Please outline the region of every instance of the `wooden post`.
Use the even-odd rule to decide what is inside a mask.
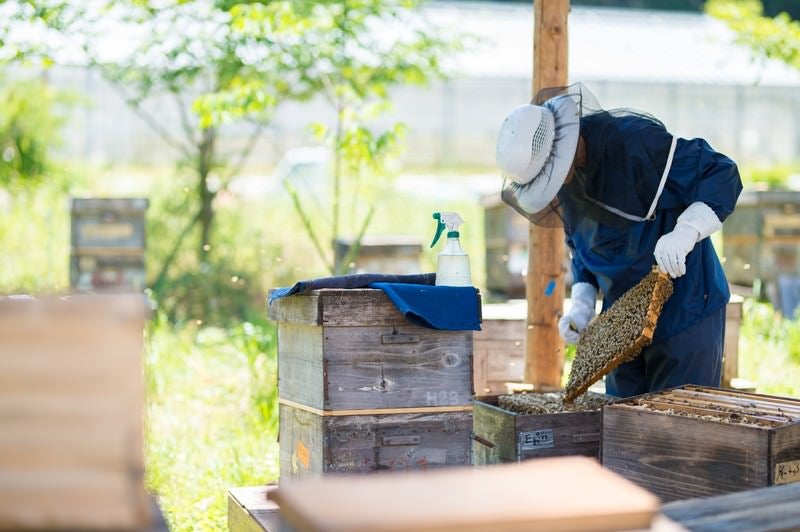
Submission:
[[[564,344],[558,332],[557,323],[562,313],[563,301],[565,293],[563,283],[564,234],[562,228],[545,228],[531,224],[529,230],[529,257],[526,284],[526,296],[528,304],[526,350],[525,380],[540,389],[560,388],[564,357]],[[569,0],[540,0],[534,2],[533,81],[533,95],[537,93],[541,88],[566,85],[568,81],[568,45],[567,22],[569,10]]]

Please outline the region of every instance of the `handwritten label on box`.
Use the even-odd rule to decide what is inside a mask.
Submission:
[[[554,447],[554,437],[553,430],[549,429],[543,429],[539,430],[522,432],[519,433],[518,440],[520,451],[534,450]]]
[[[793,460],[795,461],[782,462],[775,465],[774,478],[774,484],[783,484],[800,481],[800,460]]]

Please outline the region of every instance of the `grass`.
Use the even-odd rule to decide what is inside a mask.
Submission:
[[[227,491],[230,487],[261,485],[278,478],[278,465],[275,344],[272,326],[247,323],[230,330],[189,326],[175,329],[158,316],[149,327],[146,367],[148,398],[147,418],[146,479],[148,488],[159,496],[161,507],[173,531],[227,530]]]
[[[740,330],[739,351],[739,377],[749,380],[757,385],[757,392],[800,398],[800,318],[786,319],[773,309],[771,304],[758,302],[752,299],[746,299],[743,308],[743,318]]]

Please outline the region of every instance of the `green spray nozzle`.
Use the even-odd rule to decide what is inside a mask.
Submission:
[[[436,244],[444,230],[446,227],[448,230],[448,238],[453,237],[457,238],[459,235],[458,230],[458,226],[465,222],[463,220],[456,212],[435,212],[433,215],[433,219],[437,220],[437,225],[436,232],[430,247],[432,247]]]

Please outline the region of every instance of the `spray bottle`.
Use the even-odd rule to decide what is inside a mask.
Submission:
[[[447,240],[444,250],[438,255],[436,277],[436,285],[453,286],[471,286],[471,281],[469,259],[467,254],[460,245],[459,238],[458,226],[465,222],[456,212],[435,212],[432,217],[437,220],[437,229],[431,245],[431,248],[436,244],[445,228],[447,228]]]

